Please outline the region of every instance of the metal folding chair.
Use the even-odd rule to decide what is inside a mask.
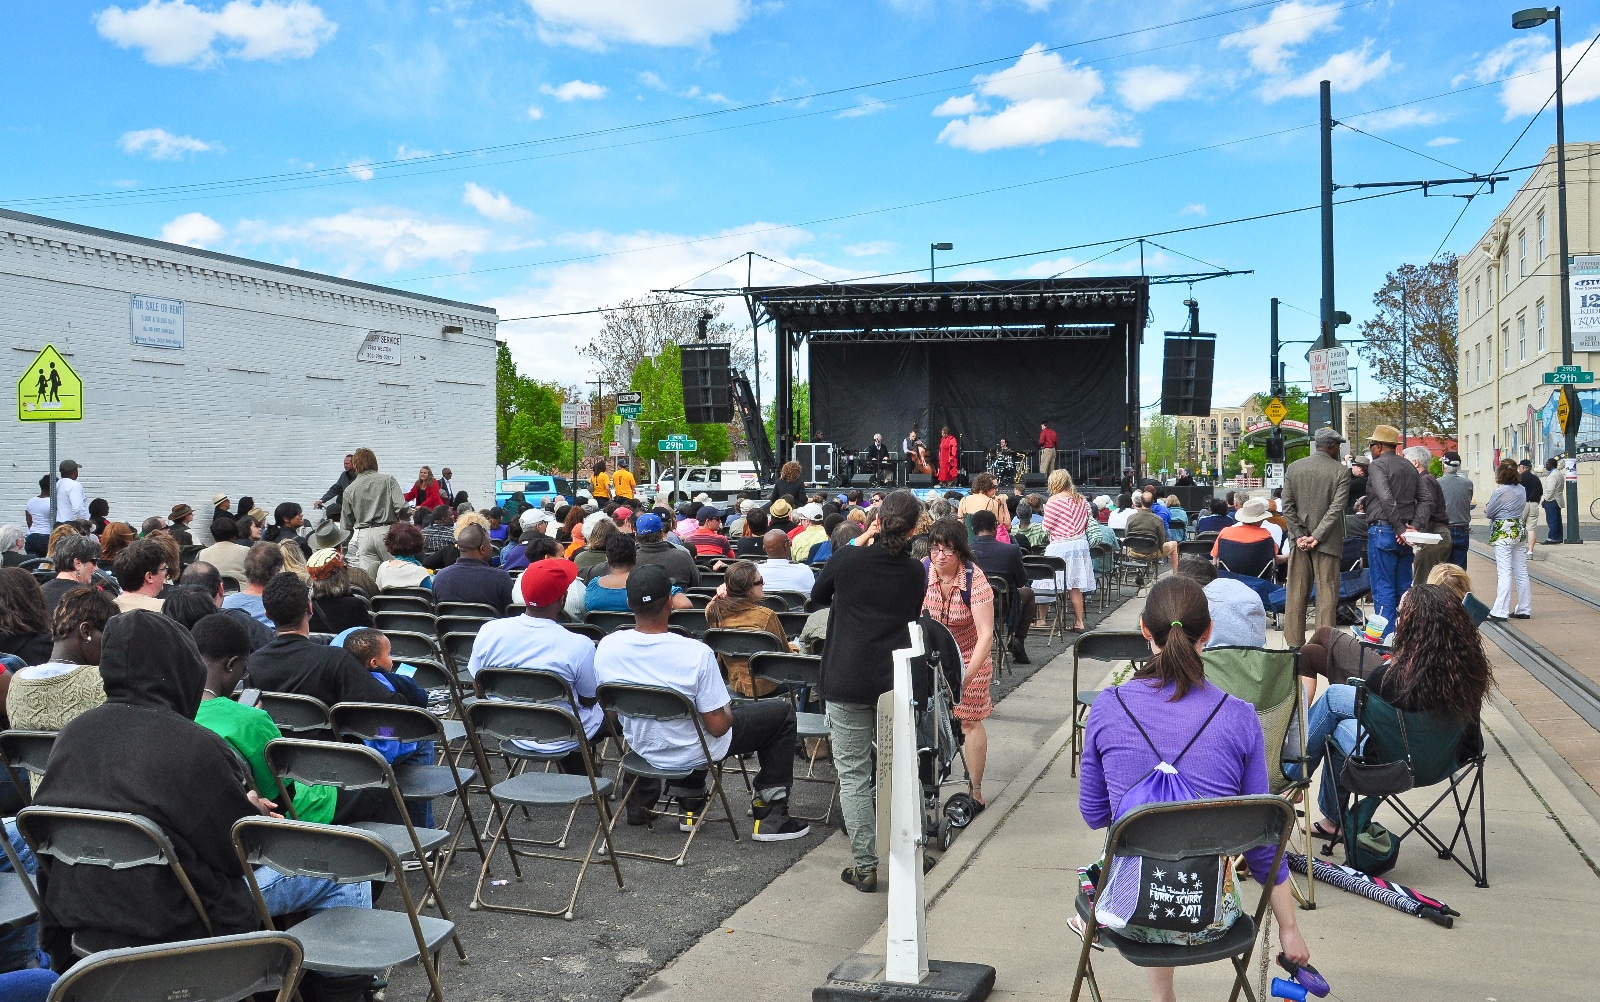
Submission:
[[[725,675],[729,674],[728,660],[734,658],[748,659],[756,653],[785,653],[789,651],[788,646],[776,636],[765,631],[717,628],[708,628],[700,639],[717,654]],[[752,690],[741,695],[754,699],[756,695],[752,684]]]
[[[777,614],[786,636],[792,639],[797,639],[806,626],[811,614],[802,610],[784,612],[780,610]]]
[[[596,644],[605,637],[607,631],[594,624],[585,622],[586,623],[565,623],[561,625],[568,631],[586,637]]]
[[[434,608],[430,599],[414,595],[382,592],[369,599],[369,606],[374,613],[381,612],[412,613],[434,615]]]
[[[820,688],[820,656],[783,652],[779,653],[756,653],[751,658],[750,669],[752,678],[765,679],[787,687],[789,697],[796,709],[797,740],[830,738],[831,732],[824,714],[801,712],[800,694],[807,691],[816,693]],[[833,804],[839,795],[839,781],[837,775],[831,780],[815,777],[815,767],[819,745],[814,745],[809,755],[806,775],[795,777],[795,781],[823,784],[829,786],[829,799],[825,814],[819,817],[809,817],[791,812],[793,818],[826,824],[830,822]]]
[[[1138,631],[1110,631],[1096,630],[1079,636],[1073,646],[1072,709],[1073,729],[1071,755],[1071,775],[1076,776],[1078,762],[1082,755],[1085,729],[1089,710],[1099,693],[1100,689],[1085,689],[1080,674],[1080,663],[1084,660],[1117,662],[1127,660],[1139,666],[1152,656],[1149,643]]]
[[[669,612],[669,626],[678,626],[693,637],[701,637],[709,628],[705,610],[699,609],[680,609]]]
[[[468,707],[468,715],[478,733],[506,744],[519,741],[572,742],[582,755],[586,775],[579,776],[558,772],[522,772],[492,786],[489,793],[498,822],[475,887],[471,908],[573,918],[576,899],[602,837],[607,849],[602,854],[613,868],[619,891],[625,886],[612,841],[606,799],[614,789],[613,781],[596,775],[591,751],[578,718],[567,707],[548,702],[511,702],[485,699]],[[482,896],[485,882],[491,875],[492,854],[504,843],[518,883],[524,880],[518,856],[580,863],[578,874],[564,908],[539,909],[491,903]],[[583,857],[519,850],[514,839],[507,835],[512,808],[568,807],[567,827],[571,829],[572,815],[583,802],[595,805],[597,826]]]
[[[1048,579],[1052,584],[1052,591],[1048,593],[1052,607],[1050,626],[1046,640],[1053,640],[1056,636],[1065,636],[1067,623],[1066,614],[1067,605],[1070,601],[1070,592],[1064,587],[1066,566],[1064,557],[1027,555],[1022,558],[1025,570],[1032,581]],[[1046,593],[1035,585],[1036,602]]]
[[[802,592],[790,590],[774,590],[764,591],[765,596],[769,598],[779,598],[785,602],[787,608],[775,610],[780,612],[787,611],[802,611],[807,600],[807,596]]]
[[[0,732],[0,763],[25,805],[31,804],[31,780],[43,777],[58,731],[35,731],[7,730]]]
[[[273,920],[253,872],[257,866],[265,866],[285,875],[318,877],[342,884],[373,881],[396,884],[405,911],[370,908],[334,908],[319,912],[294,926],[293,937],[303,946],[303,967],[330,976],[375,975],[404,964],[420,963],[427,977],[433,1002],[445,1002],[438,976],[438,955],[446,938],[459,939],[453,921],[421,916],[403,875],[402,863],[390,845],[372,832],[348,826],[311,824],[282,818],[256,817],[240,819],[232,828],[232,839],[263,923],[274,929]]]
[[[705,799],[708,806],[713,795],[720,800],[735,841],[739,841],[738,827],[724,791],[720,763],[712,758],[708,738],[698,711],[687,696],[673,689],[622,683],[606,683],[599,686],[598,693],[601,705],[621,717],[666,722],[687,720],[693,724],[701,751],[702,764],[688,769],[657,769],[635,751],[627,751],[619,769],[632,777],[622,795],[624,805],[641,778],[665,782],[686,779],[701,768],[710,772],[712,788]],[[693,825],[680,851],[674,856],[612,850],[621,855],[682,866],[694,839],[711,818],[704,814]],[[646,808],[653,817],[666,816],[651,805]],[[617,815],[612,815],[610,827],[614,829]]]
[[[380,593],[381,596],[407,596],[421,599],[425,601],[431,609],[435,602],[435,598],[431,588],[420,586],[400,586],[383,589]]]
[[[21,928],[33,922],[36,918],[41,906],[37,885],[32,875],[27,873],[20,857],[4,832],[0,830],[0,847],[17,878],[15,881],[7,881],[0,875],[0,933]]]
[[[1274,845],[1276,850],[1270,873],[1278,872],[1294,828],[1294,812],[1288,802],[1278,797],[1262,795],[1150,804],[1132,809],[1110,826],[1093,901],[1080,891],[1074,906],[1087,932],[1081,943],[1070,999],[1077,1002],[1085,982],[1095,1002],[1102,1000],[1091,963],[1091,947],[1095,938],[1117,950],[1128,962],[1141,967],[1178,967],[1230,960],[1236,970],[1230,1002],[1242,991],[1248,999],[1255,1000],[1249,981],[1249,965],[1260,924],[1270,901],[1271,885],[1263,886],[1254,913],[1241,915],[1218,940],[1201,945],[1183,946],[1137,942],[1107,928],[1097,928],[1096,909],[1103,897],[1114,856],[1138,856],[1173,861],[1201,855],[1238,855],[1259,846]]]
[[[262,993],[274,992],[275,1002],[289,1002],[300,974],[303,954],[299,940],[283,932],[254,932],[242,934],[158,945],[109,950],[83,958],[55,983],[49,997],[52,1002],[168,1002],[175,999],[192,999],[210,1002],[240,1002]]]
[[[608,611],[595,611],[585,614],[584,623],[598,627],[608,634],[621,629],[632,629],[636,623],[632,612]]]
[[[1011,623],[1011,610],[1019,600],[1016,588],[1004,577],[993,574],[986,574],[993,594],[994,624],[993,643],[996,649],[993,658],[997,676],[1005,674],[1010,668],[1012,634]]]
[[[407,632],[420,634],[426,636],[436,636],[438,627],[437,619],[432,612],[410,611],[392,611],[380,609],[373,613],[376,628],[386,633],[395,632]]]
[[[267,713],[285,736],[324,740],[332,739],[333,733],[329,717],[329,707],[314,697],[298,694],[261,691],[257,706]]]
[[[482,603],[448,602],[442,601],[435,604],[434,611],[441,618],[449,616],[469,617],[486,621],[501,618],[501,613],[494,606]]]
[[[1147,574],[1151,584],[1159,576],[1161,564],[1165,558],[1161,551],[1163,546],[1154,535],[1142,533],[1132,533],[1122,537],[1123,549],[1118,558],[1119,566],[1124,576],[1130,571],[1135,574],[1135,594],[1140,586],[1138,581]],[[1152,556],[1140,556],[1130,551],[1136,551],[1140,554],[1155,554]]]

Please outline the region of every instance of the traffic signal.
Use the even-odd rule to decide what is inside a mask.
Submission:
[[[1270,463],[1281,463],[1285,461],[1285,440],[1279,435],[1275,434],[1266,440],[1265,447],[1265,460]]]

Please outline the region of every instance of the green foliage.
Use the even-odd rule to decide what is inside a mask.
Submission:
[[[496,370],[496,462],[504,478],[513,466],[535,471],[549,471],[560,461],[562,454],[562,432],[559,426],[562,394],[559,388],[523,376],[518,372],[506,342],[501,342],[498,347]]]
[[[1155,476],[1164,468],[1171,472],[1181,465],[1185,465],[1185,440],[1189,438],[1186,426],[1179,425],[1172,416],[1157,414],[1141,430],[1141,453],[1145,467],[1150,475]]]
[[[682,455],[684,464],[714,465],[726,461],[732,453],[728,427],[720,424],[690,425],[686,423],[682,389],[680,345],[668,342],[662,346],[659,354],[638,360],[633,369],[629,388],[643,394],[643,410],[639,419],[641,443],[635,453],[641,460],[670,464],[674,454],[659,452],[656,442],[672,433],[686,434],[698,442],[699,451]]]
[[[1265,476],[1265,440],[1271,433],[1264,432],[1242,441],[1240,446],[1225,458],[1223,465],[1225,475],[1230,477],[1239,475],[1245,462],[1252,464],[1255,478]],[[1309,410],[1307,396],[1303,388],[1291,385],[1281,397],[1288,411],[1285,419],[1309,423]],[[1300,438],[1299,444],[1290,444],[1286,450],[1286,464],[1309,454],[1310,446],[1304,434],[1293,430],[1285,429],[1285,438]],[[1270,394],[1257,395],[1261,401],[1270,400]]]
[[[809,435],[810,424],[809,383],[794,382],[791,390],[793,403],[794,421],[793,431],[796,442]],[[764,426],[770,447],[777,456],[775,410],[775,401],[768,401],[763,407]]]

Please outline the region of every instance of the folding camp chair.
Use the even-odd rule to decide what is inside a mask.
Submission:
[[[482,859],[484,851],[468,799],[468,784],[478,775],[475,769],[460,769],[450,751],[442,722],[429,711],[412,706],[376,703],[339,703],[330,710],[330,723],[338,736],[365,741],[388,740],[407,742],[434,741],[443,764],[402,764],[393,770],[402,798],[410,800],[430,800],[453,795],[456,799],[447,815],[445,830],[450,830],[449,820],[458,804],[463,812],[462,825],[455,829],[450,844],[435,855],[435,878],[441,881],[456,853],[463,829],[470,832],[477,852]]]
[[[1269,793],[1288,798],[1295,806],[1304,843],[1296,847],[1311,859],[1312,837],[1303,794],[1310,788],[1309,779],[1294,778],[1307,775],[1305,740],[1307,715],[1304,692],[1299,679],[1299,651],[1279,650],[1233,646],[1211,648],[1202,652],[1206,679],[1225,692],[1253,705],[1264,734]],[[1315,907],[1314,882],[1307,878],[1303,882],[1291,871],[1291,890],[1306,909]],[[1297,744],[1285,755],[1285,743],[1292,734]]]
[[[595,611],[585,614],[584,623],[599,627],[608,634],[621,629],[632,629],[636,623],[632,612],[608,611]]]
[[[585,768],[584,777],[558,772],[521,772],[493,785],[488,793],[499,821],[477,879],[471,908],[573,918],[575,904],[588,869],[595,860],[595,851],[602,838],[620,890],[625,886],[613,846],[606,800],[615,787],[611,779],[596,776],[593,759],[581,723],[569,708],[547,702],[515,702],[482,700],[469,706],[468,715],[478,733],[506,744],[517,741],[572,742],[581,753]],[[564,907],[547,910],[491,903],[483,898],[484,883],[490,876],[493,853],[503,842],[518,882],[524,881],[518,856],[580,863],[578,875]],[[513,807],[567,806],[572,813],[584,802],[595,805],[597,826],[583,857],[519,850],[507,831]],[[566,825],[572,826],[571,812]]]
[[[1065,636],[1066,631],[1066,610],[1069,594],[1064,587],[1066,566],[1064,558],[1051,556],[1029,556],[1022,557],[1024,568],[1031,581],[1048,580],[1051,586],[1048,590],[1035,585],[1036,602],[1048,601],[1053,605],[1047,641],[1053,641],[1057,635]]]
[[[669,619],[669,626],[677,626],[681,628],[693,637],[701,637],[709,628],[705,610],[699,609],[675,609],[670,612]]]
[[[192,999],[210,1002],[239,1002],[261,993],[274,992],[275,1002],[289,1002],[299,978],[303,955],[301,944],[295,937],[283,932],[255,932],[236,935],[106,951],[84,958],[59,979],[50,991],[50,1002],[169,1002],[176,999]]]
[[[603,683],[597,689],[602,707],[624,718],[635,718],[660,722],[687,721],[693,724],[701,753],[701,765],[685,769],[657,769],[636,752],[630,750],[625,755],[620,767],[621,773],[632,776],[621,797],[624,803],[642,778],[666,782],[689,779],[694,772],[704,769],[710,772],[712,789],[704,798],[708,807],[713,797],[720,800],[735,841],[740,841],[737,824],[723,788],[721,766],[710,754],[710,744],[700,714],[689,697],[673,689],[623,683]],[[613,850],[621,855],[682,866],[695,837],[711,818],[704,813],[693,825],[679,852],[673,857],[631,851]],[[667,815],[648,804],[646,810],[653,818]],[[614,829],[617,815],[613,814],[609,826]]]
[[[1275,796],[1247,796],[1178,802],[1147,804],[1129,811],[1110,826],[1098,883],[1093,901],[1080,891],[1074,905],[1085,929],[1072,985],[1071,1002],[1077,1002],[1085,982],[1095,1002],[1102,999],[1090,960],[1093,939],[1116,949],[1128,962],[1141,967],[1178,967],[1230,959],[1236,972],[1229,1001],[1237,999],[1241,990],[1248,999],[1256,1000],[1249,983],[1249,966],[1261,920],[1270,902],[1271,885],[1263,886],[1253,914],[1242,914],[1218,940],[1194,947],[1136,942],[1108,928],[1097,928],[1095,909],[1102,900],[1114,856],[1138,856],[1174,861],[1198,855],[1237,855],[1258,846],[1274,845],[1276,849],[1270,873],[1279,870],[1294,827],[1294,811],[1287,801]]]
[[[159,826],[147,818],[129,813],[51,807],[29,806],[20,811],[15,823],[34,853],[44,876],[54,865],[103,867],[114,871],[141,866],[167,867],[210,936],[214,928],[205,908],[176,855],[173,845]],[[106,949],[150,945],[113,932],[84,928],[72,930],[72,950],[81,957]]]
[[[1116,662],[1131,661],[1137,666],[1152,657],[1149,642],[1138,631],[1109,631],[1097,630],[1079,636],[1073,646],[1072,711],[1073,728],[1071,756],[1071,775],[1077,776],[1077,764],[1082,755],[1088,712],[1101,690],[1083,688],[1080,676],[1080,661],[1087,660]]]
[[[285,875],[319,877],[342,884],[371,881],[396,884],[404,911],[372,908],[333,908],[317,913],[293,926],[293,937],[302,944],[306,969],[332,976],[376,975],[396,966],[420,962],[428,979],[432,1002],[445,1002],[438,976],[438,955],[447,937],[460,944],[453,921],[421,916],[403,875],[401,860],[387,841],[372,832],[349,826],[312,824],[283,818],[249,817],[237,821],[232,830],[232,840],[263,923],[269,928],[276,928],[253,872],[256,866],[265,866]]]
[[[299,694],[262,691],[258,698],[258,707],[268,714],[283,735],[318,740],[332,740],[333,734],[329,718],[329,707],[314,697]]]
[[[413,613],[434,615],[434,608],[430,599],[414,595],[399,594],[385,591],[370,599],[370,607],[374,613],[383,612],[392,612]]]
[[[393,632],[408,632],[421,634],[427,636],[435,636],[438,628],[437,619],[431,612],[409,611],[392,611],[380,609],[373,613],[376,628],[386,633]]]
[[[1487,757],[1481,739],[1472,747],[1468,727],[1439,712],[1402,712],[1352,678],[1356,690],[1357,744],[1361,761],[1372,764],[1408,761],[1415,791],[1445,783],[1447,788],[1420,811],[1408,805],[1397,795],[1380,796],[1381,801],[1399,814],[1406,827],[1390,835],[1398,842],[1417,832],[1441,859],[1452,859],[1482,888],[1488,888],[1484,766]],[[1455,808],[1455,823],[1448,840],[1427,825],[1427,820],[1448,798]],[[1346,778],[1334,767],[1339,789],[1347,793],[1344,814],[1348,815],[1351,796],[1370,796],[1366,791],[1344,784]],[[1344,758],[1330,738],[1327,748],[1330,767]],[[1478,839],[1474,844],[1470,815],[1475,801],[1478,815]],[[1458,844],[1467,856],[1463,860]]]
[[[759,653],[751,656],[750,669],[752,677],[764,679],[787,686],[789,698],[796,708],[797,740],[830,738],[831,732],[824,714],[801,712],[803,692],[817,692],[820,688],[820,656],[785,653]],[[829,798],[826,812],[820,817],[809,817],[791,812],[790,816],[800,820],[830,824],[833,803],[840,793],[838,776],[831,780],[815,777],[815,764],[820,743],[815,745],[809,756],[806,775],[794,777],[796,782],[820,783],[829,786]]]
[[[4,767],[10,781],[21,797],[24,805],[31,804],[31,780],[42,778],[58,732],[50,731],[5,730],[0,732],[0,766]]]
[[[358,822],[349,826],[371,834],[381,840],[398,860],[417,860],[430,892],[424,899],[424,905],[430,897],[446,920],[450,917],[439,890],[433,866],[429,864],[427,854],[438,850],[452,837],[448,830],[415,827],[407,812],[398,782],[388,762],[375,750],[364,745],[283,738],[269,742],[264,752],[268,766],[278,781],[283,802],[292,820],[298,818],[284,788],[284,780],[330,786],[343,790],[388,789],[403,825],[378,822]],[[467,956],[459,937],[452,928],[451,935],[461,960],[465,961]]]

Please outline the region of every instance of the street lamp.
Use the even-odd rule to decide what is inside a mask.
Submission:
[[[1556,153],[1558,184],[1558,231],[1560,262],[1560,293],[1563,366],[1571,366],[1573,350],[1570,314],[1569,259],[1564,140],[1564,104],[1562,58],[1561,11],[1559,6],[1552,9],[1530,8],[1516,12],[1512,18],[1512,27],[1519,30],[1537,27],[1548,21],[1554,21],[1556,88]],[[1578,525],[1578,494],[1576,481],[1569,478],[1566,483],[1567,522],[1565,528],[1565,543],[1581,543]],[[1576,431],[1565,430],[1565,457],[1569,462],[1577,456]],[[1562,386],[1559,392],[1567,392]]]
[[[953,243],[949,242],[930,243],[930,282],[935,281],[935,251],[948,251],[953,250]]]

